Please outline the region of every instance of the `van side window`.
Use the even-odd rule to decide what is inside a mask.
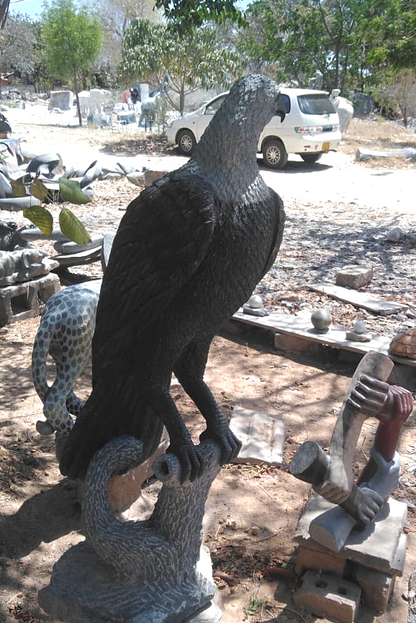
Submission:
[[[225,96],[223,96],[210,103],[206,108],[204,114],[207,115],[214,115],[217,111],[223,102],[225,98]]]

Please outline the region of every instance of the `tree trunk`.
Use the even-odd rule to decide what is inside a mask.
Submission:
[[[78,85],[77,80],[76,71],[74,71],[74,87],[76,99],[77,112],[79,121],[79,126],[82,127],[82,118],[79,101],[78,92]]]

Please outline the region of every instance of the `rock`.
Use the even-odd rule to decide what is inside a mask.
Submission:
[[[349,265],[343,267],[336,275],[336,286],[348,287],[354,289],[358,289],[370,283],[373,276],[373,268],[369,267],[354,265]]]
[[[399,242],[405,235],[404,231],[399,227],[395,227],[389,231],[386,237],[386,241],[391,242]]]
[[[350,341],[363,342],[367,342],[371,341],[372,337],[371,333],[358,333],[354,331],[347,331],[346,334],[346,339]]]

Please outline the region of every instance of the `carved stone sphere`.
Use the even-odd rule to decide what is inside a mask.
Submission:
[[[253,309],[259,309],[263,307],[263,302],[261,296],[257,295],[252,295],[248,301],[248,305]]]
[[[326,308],[321,308],[314,311],[311,316],[311,321],[316,331],[323,333],[327,332],[332,322],[332,317]]]

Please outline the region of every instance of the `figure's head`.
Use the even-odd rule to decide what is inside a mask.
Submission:
[[[257,74],[250,74],[241,78],[233,85],[227,98],[228,106],[235,109],[235,113],[244,116],[251,111],[254,114],[269,117],[265,123],[266,124],[273,116],[277,115],[284,119],[285,113],[283,106],[280,99],[280,89],[278,84],[271,79],[263,75]]]

